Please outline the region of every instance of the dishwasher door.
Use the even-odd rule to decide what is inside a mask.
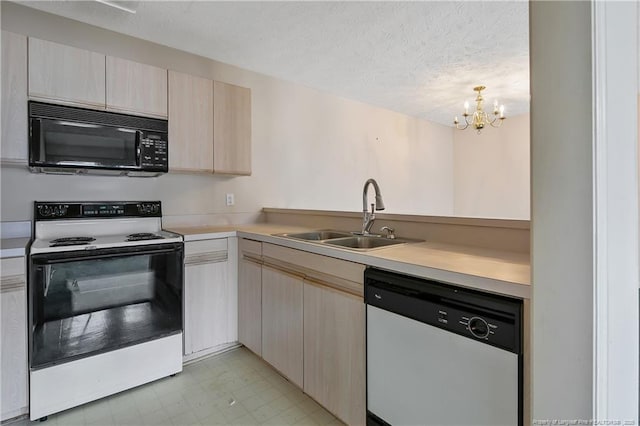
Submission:
[[[390,425],[477,426],[518,425],[518,355],[514,353],[431,326],[373,306],[367,306],[367,410]]]
[[[433,281],[370,268],[365,271],[367,375],[367,425],[480,426],[521,426],[523,405],[522,366],[522,301],[504,296],[490,294]]]

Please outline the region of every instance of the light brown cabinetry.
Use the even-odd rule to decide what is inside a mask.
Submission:
[[[25,165],[28,159],[27,86],[27,40],[26,36],[5,31],[2,31],[1,51],[2,57],[1,116],[1,131],[0,158],[4,164],[11,163]]]
[[[27,356],[27,310],[25,261],[24,257],[0,259],[0,269],[2,274],[0,278],[0,321],[1,335],[0,358],[1,362],[0,375],[0,403],[1,411],[0,420],[4,420],[28,413]]]
[[[365,425],[365,397],[365,307],[362,298],[311,280],[305,280],[304,289],[304,391],[349,425]]]
[[[231,344],[237,340],[237,306],[235,285],[231,277],[230,268],[237,266],[229,260],[227,244],[229,239],[224,238],[220,239],[185,242],[184,297],[184,357],[196,358],[202,356]]]
[[[170,70],[168,76],[169,95],[168,100],[169,136],[169,167],[171,171],[184,171],[213,173],[213,80],[206,79]]]
[[[214,148],[213,165],[214,173],[222,174],[251,175],[251,90],[246,88],[215,81],[214,86],[214,112],[213,116],[214,128],[213,144]]]
[[[103,109],[105,105],[105,55],[69,46],[29,37],[29,51],[28,92],[30,98],[74,104],[81,106]]]
[[[171,172],[206,173],[241,175],[251,175],[251,93],[250,89],[172,71],[169,71],[169,137],[170,141],[169,166]]]
[[[303,279],[299,276],[263,265],[262,272],[262,353],[264,360],[271,364],[296,385],[303,388]]]
[[[167,114],[167,70],[153,66],[115,57],[106,56],[106,106],[108,110],[166,118]]]
[[[28,72],[28,93],[30,98],[80,106],[148,116],[167,118],[167,70],[160,68],[52,42],[29,37],[28,48],[29,67]]]
[[[363,299],[363,283],[364,265],[267,243],[262,243],[262,347],[264,359],[304,389],[305,392],[347,424],[360,425],[365,423],[366,410],[365,397],[365,307]],[[292,373],[287,373],[281,363],[290,368],[298,363],[299,356],[303,358],[303,369],[301,382],[292,378]],[[302,335],[302,355],[298,355],[299,348],[297,340]],[[302,311],[302,320],[298,315],[298,305]],[[299,291],[302,291],[302,301],[299,301]]]
[[[262,264],[261,258],[262,250],[262,243],[250,240],[242,239],[239,242],[239,260],[238,287],[238,341],[244,345],[259,356],[262,355]]]

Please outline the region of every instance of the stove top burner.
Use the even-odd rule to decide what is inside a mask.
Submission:
[[[70,246],[73,245],[85,245],[95,240],[95,238],[91,237],[86,237],[83,236],[79,237],[70,237],[58,238],[51,241],[50,247]]]
[[[128,235],[126,241],[136,241],[147,240],[160,239],[164,239],[164,237],[156,234],[150,233],[136,233]]]

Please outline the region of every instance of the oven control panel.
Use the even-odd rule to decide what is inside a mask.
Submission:
[[[48,203],[37,206],[37,212],[39,216],[46,218],[60,218],[65,217],[68,211],[69,205],[67,204],[50,204]]]
[[[160,211],[160,202],[144,202],[137,205],[139,213],[142,215],[148,216],[152,216],[158,214]]]
[[[162,214],[160,201],[143,201],[139,202],[42,202],[35,202],[34,217],[35,221],[44,220],[81,219],[94,219],[128,217],[161,217]]]

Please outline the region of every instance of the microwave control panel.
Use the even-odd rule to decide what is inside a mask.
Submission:
[[[166,133],[165,135],[157,134],[146,134],[140,141],[140,165],[143,170],[155,170],[167,172],[168,170],[168,151]]]

